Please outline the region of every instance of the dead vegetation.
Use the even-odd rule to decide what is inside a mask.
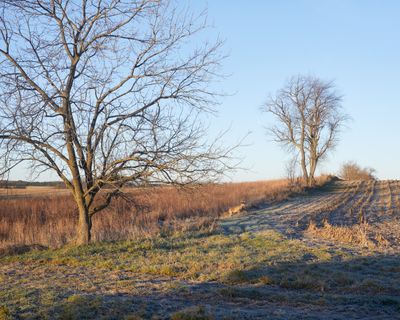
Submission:
[[[399,185],[399,181],[382,181],[370,180],[357,182],[356,187],[352,182],[342,193],[342,200],[335,203],[327,204],[320,209],[320,214],[315,215],[310,221],[305,233],[310,236],[359,246],[370,249],[380,249],[397,248],[400,236],[399,227],[398,211]],[[321,214],[323,218],[321,222]]]
[[[314,222],[310,222],[305,234],[324,239],[336,241],[340,243],[355,245],[370,249],[385,249],[389,244],[389,242],[383,234],[375,226],[368,223],[362,223],[350,226],[334,226],[325,220],[322,227],[318,227]]]
[[[332,226],[329,222],[325,220],[323,226],[319,228],[314,222],[310,222],[309,226],[306,231],[306,234],[325,239],[330,240],[338,241],[342,243],[353,244],[359,245],[363,247],[370,248],[374,248],[375,244],[368,238],[367,232],[368,224],[361,224],[349,227],[350,226]]]
[[[183,231],[206,228],[212,228],[217,218],[225,212],[236,213],[244,208],[244,202],[247,208],[257,206],[266,201],[277,201],[285,199],[292,191],[286,180],[277,180],[273,181],[206,185],[188,189],[179,189],[172,187],[160,187],[132,189],[127,192],[128,196],[115,200],[109,208],[95,216],[93,223],[94,241],[108,241],[134,239],[140,236],[147,236],[174,231]],[[70,196],[66,195],[54,195],[49,189],[42,197],[27,195],[23,198],[7,199],[0,200],[0,247],[38,244],[50,247],[60,247],[74,238],[77,210]]]
[[[376,180],[375,174],[375,170],[372,168],[367,167],[363,168],[361,166],[354,162],[347,162],[342,165],[339,175],[342,179],[347,180]]]

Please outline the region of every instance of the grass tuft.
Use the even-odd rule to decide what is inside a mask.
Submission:
[[[206,310],[203,306],[195,306],[197,307],[192,307],[176,312],[171,315],[171,320],[213,320],[216,318],[208,312]]]
[[[5,305],[0,305],[0,320],[10,320],[12,319],[10,311],[8,308],[9,307],[3,306]]]

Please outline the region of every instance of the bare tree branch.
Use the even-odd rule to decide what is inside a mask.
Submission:
[[[224,56],[220,54],[222,42],[202,43],[195,47],[192,40],[206,28],[205,16],[196,17],[180,12],[167,1],[151,0],[123,1],[108,0],[80,1],[2,0],[0,4],[0,132],[0,151],[5,154],[3,166],[9,170],[22,161],[30,161],[33,168],[54,171],[71,190],[79,210],[78,243],[90,242],[91,217],[96,213],[107,207],[115,196],[119,196],[125,185],[139,185],[145,183],[173,183],[185,184],[215,179],[231,168],[227,161],[233,148],[222,148],[215,143],[210,144],[205,141],[206,132],[200,120],[202,113],[212,111],[217,102],[218,92],[212,92],[210,84],[218,75],[218,69]]]

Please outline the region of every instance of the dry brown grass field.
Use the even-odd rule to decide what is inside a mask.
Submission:
[[[200,229],[211,225],[221,215],[230,208],[238,205],[243,201],[248,208],[266,201],[285,199],[290,191],[287,180],[269,181],[207,185],[190,188],[180,189],[173,187],[155,187],[131,189],[125,190],[125,196],[114,201],[110,207],[95,216],[93,224],[93,241],[104,241],[134,239],[140,237],[154,235],[161,232],[165,233],[174,230]],[[32,187],[24,189],[0,189],[0,248],[15,245],[42,245],[48,247],[59,247],[73,240],[77,215],[75,205],[68,190],[42,187]]]

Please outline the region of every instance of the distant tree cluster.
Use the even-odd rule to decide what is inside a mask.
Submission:
[[[376,180],[375,173],[375,169],[367,167],[363,168],[356,163],[351,161],[343,164],[339,173],[339,175],[342,179],[347,180]]]
[[[33,181],[15,180],[17,181],[9,180],[0,180],[0,188],[13,188],[22,189],[28,187],[48,187],[61,188],[65,188],[65,186],[63,182],[57,181],[42,181],[44,182],[37,181]]]

